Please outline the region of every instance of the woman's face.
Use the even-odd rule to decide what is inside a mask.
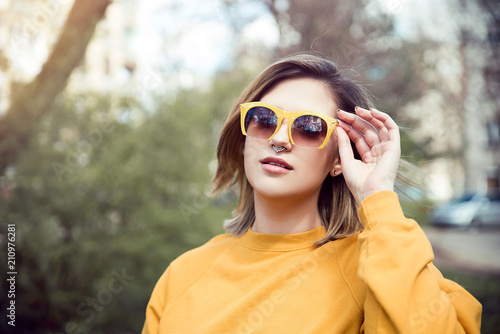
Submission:
[[[246,176],[257,195],[270,199],[291,200],[318,196],[323,181],[328,174],[334,169],[340,170],[336,136],[335,131],[331,136],[326,146],[321,149],[292,145],[288,135],[288,119],[284,119],[280,129],[270,141],[247,136],[245,141],[244,158],[244,165]],[[261,102],[269,103],[287,111],[313,110],[337,118],[336,111],[337,107],[326,85],[318,80],[306,78],[283,80],[262,97]],[[268,162],[276,158],[283,160],[277,162],[285,164],[290,168],[279,167]],[[278,147],[284,146],[286,150],[278,153],[273,149],[272,144]]]

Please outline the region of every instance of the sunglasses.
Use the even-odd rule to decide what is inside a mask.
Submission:
[[[331,117],[315,111],[301,111],[289,112],[267,103],[261,102],[248,102],[240,105],[241,117],[241,128],[243,135],[261,139],[271,140],[274,135],[278,132],[282,124],[283,118],[287,118],[289,121],[288,131],[290,140],[293,145],[318,148],[320,149],[324,148],[339,121]]]

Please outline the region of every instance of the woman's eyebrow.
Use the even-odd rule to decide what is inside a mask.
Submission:
[[[329,116],[329,115],[321,111],[312,108],[309,108],[305,109],[301,109],[296,111],[303,112],[317,112],[330,117],[334,118],[333,116]],[[293,112],[291,111],[286,109],[279,105],[273,104],[271,103],[267,103],[282,110],[286,112]],[[333,110],[335,111],[339,108],[335,109]]]
[[[287,111],[286,109],[279,105],[271,103],[264,102],[260,101],[260,102],[264,103],[268,103],[267,104],[278,108],[279,109],[284,110],[282,111]]]

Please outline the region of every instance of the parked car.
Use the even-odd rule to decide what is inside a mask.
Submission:
[[[496,225],[500,226],[500,191],[493,194],[486,195],[476,194],[467,194],[456,200],[450,202],[446,204],[435,207],[430,214],[430,219],[431,223],[437,226],[477,227]]]

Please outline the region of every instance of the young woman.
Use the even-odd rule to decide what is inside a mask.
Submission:
[[[280,60],[267,68],[251,82],[234,105],[221,132],[217,153],[218,167],[214,180],[215,190],[219,191],[236,183],[240,190],[240,199],[235,218],[225,225],[227,233],[215,237],[204,245],[184,254],[172,262],[157,283],[147,308],[143,333],[360,333],[479,333],[481,305],[462,287],[444,278],[432,263],[433,253],[430,243],[417,223],[404,217],[397,196],[393,191],[400,155],[400,140],[398,126],[387,114],[369,107],[371,103],[365,90],[342,74],[331,61],[311,55],[299,55]]]

